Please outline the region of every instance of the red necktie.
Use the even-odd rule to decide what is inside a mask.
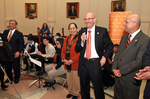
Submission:
[[[12,31],[11,29],[8,39],[8,43],[10,40],[12,35]]]
[[[88,39],[86,45],[86,57],[89,59],[91,56],[91,31],[89,29],[88,34]]]
[[[126,49],[130,43],[131,34],[128,38],[126,45]]]

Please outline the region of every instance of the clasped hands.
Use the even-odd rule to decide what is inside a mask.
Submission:
[[[116,77],[121,77],[121,74],[119,69],[117,70],[118,69],[113,69],[113,72]]]
[[[134,77],[135,79],[140,80],[149,80],[150,78],[150,66],[148,66],[143,69],[139,70],[138,74],[137,72],[136,75],[138,77]]]
[[[73,62],[70,58],[70,60],[64,59],[64,63],[67,65],[71,65]]]

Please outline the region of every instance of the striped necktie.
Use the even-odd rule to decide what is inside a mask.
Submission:
[[[128,38],[126,45],[126,49],[130,43],[131,34]]]

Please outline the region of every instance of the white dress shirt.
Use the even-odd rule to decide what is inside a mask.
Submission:
[[[141,29],[140,29],[135,32],[131,34],[129,35],[131,35],[130,42],[134,39],[134,37],[138,34]],[[129,37],[129,36],[128,35],[128,37]]]
[[[16,29],[12,30],[12,34],[11,38],[12,37]],[[10,32],[11,30],[10,30],[7,36],[7,40],[9,38]]]
[[[34,45],[35,46],[35,51],[29,54],[31,55],[36,54],[38,50],[38,43],[35,42],[35,44],[34,44],[34,40],[31,45],[29,42],[26,46],[26,49],[24,50],[28,51],[29,47],[29,45],[32,46]]]
[[[96,51],[95,46],[95,24],[94,27],[90,30],[91,32],[91,57],[89,58],[99,58],[99,57]],[[89,29],[87,29],[87,39],[88,37],[88,33]],[[84,56],[86,59],[86,49],[85,52]]]

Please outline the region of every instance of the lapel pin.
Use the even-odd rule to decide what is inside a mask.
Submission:
[[[137,40],[134,41],[137,42]]]
[[[99,34],[99,32],[96,33]]]

